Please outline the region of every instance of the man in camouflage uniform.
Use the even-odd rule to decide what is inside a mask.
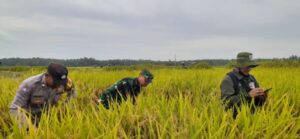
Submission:
[[[136,98],[139,94],[141,90],[142,87],[145,87],[152,82],[153,78],[153,76],[149,71],[145,69],[146,70],[142,70],[140,74],[137,78],[125,78],[117,82],[102,93],[98,101],[107,109],[109,109],[110,103],[114,102],[118,102],[118,104],[121,104],[122,100],[126,101],[128,97],[131,97],[132,103],[135,104],[136,102]]]
[[[68,79],[68,72],[67,68],[63,65],[54,63],[50,63],[48,67],[47,72],[29,78],[23,81],[20,86],[10,106],[10,112],[12,116],[16,118],[19,123],[20,121],[20,126],[27,128],[28,124],[26,121],[26,117],[30,115],[32,121],[37,127],[41,116],[42,111],[54,105],[58,103],[58,101],[63,92],[67,92],[67,97],[68,97],[66,101],[69,101],[70,99],[75,97],[76,93],[74,85],[70,79]],[[19,110],[25,110],[25,113],[21,111]]]
[[[256,67],[259,65],[253,61],[252,54],[247,52],[242,52],[237,55],[237,58],[235,66],[235,67],[232,72],[228,73],[223,80],[221,84],[221,98],[224,102],[225,105],[226,103],[226,110],[232,108],[233,108],[233,117],[236,118],[237,114],[237,109],[242,103],[251,104],[251,101],[254,100],[254,104],[255,106],[259,106],[263,105],[267,98],[267,94],[264,91],[259,85],[256,79],[251,75],[250,74],[251,69]],[[252,112],[254,112],[254,107],[251,107]]]

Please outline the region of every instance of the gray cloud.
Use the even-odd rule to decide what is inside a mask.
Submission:
[[[258,57],[286,57],[290,55],[300,53],[299,44],[300,30],[298,26],[300,21],[300,2],[293,0],[230,0],[226,1],[216,0],[192,0],[188,1],[172,0],[153,0],[149,1],[133,0],[71,0],[61,1],[55,0],[47,1],[29,0],[25,1],[19,0],[12,1],[6,0],[0,0],[0,51],[0,57],[33,57],[76,58],[85,56],[100,59],[112,59],[119,58],[168,60],[176,54],[179,59],[218,58],[233,58],[238,51],[252,51]]]

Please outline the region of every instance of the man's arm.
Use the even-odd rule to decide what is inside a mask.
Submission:
[[[30,88],[24,83],[22,83],[17,91],[16,95],[10,106],[10,112],[13,117],[19,122],[21,128],[22,127],[28,127],[28,124],[26,120],[26,114],[22,111],[24,107],[28,104],[30,97]]]
[[[76,95],[76,91],[75,86],[72,90],[68,91],[67,92],[67,102],[73,99],[75,99]]]
[[[128,87],[128,82],[124,80],[120,80],[122,81],[117,82],[115,86],[115,88],[120,95],[122,95],[126,94],[127,91],[128,93],[128,89],[127,85]]]
[[[268,97],[268,94],[267,93],[263,93],[265,94],[255,97],[255,101],[254,99],[255,103],[254,101],[255,105],[260,106],[264,105]],[[255,77],[251,75],[251,77],[254,81],[255,85],[255,87],[259,88],[260,86],[258,82]]]
[[[74,82],[70,79],[68,79],[68,83],[65,90],[67,93],[67,98],[66,102],[68,102],[70,100],[75,98],[76,96],[76,91]]]
[[[242,101],[241,94],[243,93],[235,94],[235,91],[232,79],[228,76],[226,76],[223,80],[221,84],[221,99],[229,104],[226,106],[232,107],[230,106],[236,105],[240,105]],[[246,94],[242,94],[245,96],[243,97],[249,97],[246,92]]]
[[[136,105],[136,102],[137,96],[132,95],[131,98],[132,104],[135,105]]]

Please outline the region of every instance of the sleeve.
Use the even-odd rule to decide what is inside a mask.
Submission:
[[[137,93],[136,90],[132,87],[130,87],[130,92],[131,100],[133,105],[136,105],[137,96],[138,94],[137,95],[138,91]]]
[[[16,118],[17,122],[19,122],[21,128],[22,127],[28,127],[28,123],[26,121],[26,115],[23,111],[23,108],[28,104],[30,97],[31,93],[30,92],[30,88],[24,83],[22,83],[19,88],[13,101],[10,106],[10,112],[13,117]]]
[[[67,99],[68,101],[72,99],[75,99],[77,93],[76,92],[75,86],[72,90],[68,91],[67,92]]]
[[[132,104],[135,105],[136,105],[136,96],[134,95],[131,96]]]
[[[261,87],[260,86],[255,77],[251,75],[250,76],[254,82],[255,83],[255,87],[257,88]]]
[[[268,97],[268,95],[267,94],[263,94],[265,95],[257,96],[254,100],[255,105],[260,106],[264,105]],[[255,83],[255,85],[258,89],[260,87],[259,84],[254,76],[251,75],[251,77],[254,81]]]
[[[118,92],[122,94],[125,94],[128,90],[127,91],[128,86],[127,88],[128,82],[126,81],[122,80],[120,81],[117,83],[116,83],[115,87]]]
[[[241,101],[241,98],[239,94],[235,94],[235,91],[233,86],[233,82],[229,76],[226,76],[223,80],[221,84],[221,99],[226,102],[227,102],[230,107],[236,104],[236,105],[240,105]]]

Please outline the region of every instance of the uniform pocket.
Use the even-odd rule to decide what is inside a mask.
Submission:
[[[46,102],[45,101],[43,96],[35,95],[31,97],[31,104],[38,105],[42,105]]]

